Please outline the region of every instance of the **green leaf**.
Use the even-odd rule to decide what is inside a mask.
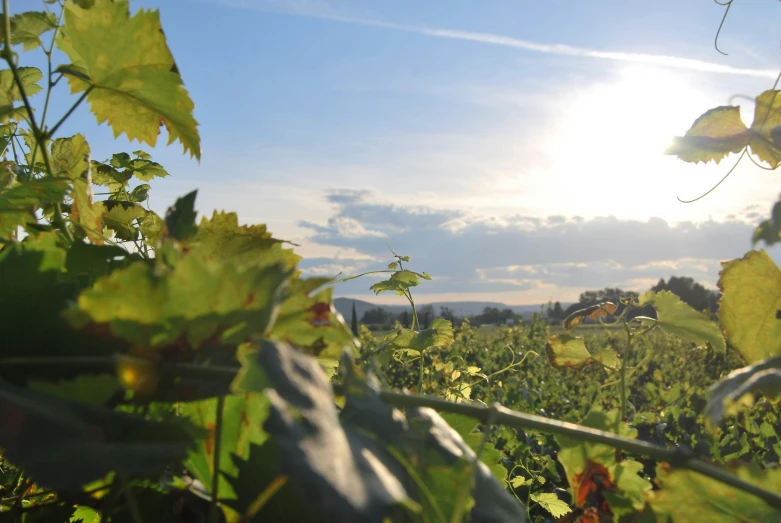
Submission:
[[[12,102],[21,102],[23,99],[11,71],[7,69],[5,70],[0,70],[0,123],[6,124],[13,120],[20,121],[27,117],[27,112],[24,106],[14,107]],[[30,97],[42,90],[42,87],[38,83],[42,78],[42,73],[39,69],[32,67],[18,67],[17,71],[26,95]]]
[[[601,317],[607,316],[616,312],[617,306],[611,302],[606,301],[574,312],[565,318],[563,325],[566,330],[570,330],[575,327],[581,324],[583,320],[587,318],[592,320],[596,320]]]
[[[734,371],[719,381],[708,390],[709,400],[704,412],[711,425],[717,425],[726,416],[735,414],[743,407],[753,405],[753,394],[759,393],[776,400],[781,390],[781,357],[777,356]]]
[[[83,375],[69,380],[51,381],[44,381],[32,380],[27,384],[31,389],[41,391],[57,397],[93,405],[105,405],[108,401],[121,387],[115,375],[101,374],[103,375]]]
[[[169,144],[177,139],[195,159],[200,159],[200,140],[196,122],[192,115],[194,105],[183,85],[161,27],[158,12],[154,10],[140,11],[131,17],[128,1],[96,0],[90,9],[85,9],[70,1],[64,5],[64,23],[57,40],[58,47],[70,58],[72,65],[57,69],[67,75],[73,94],[89,90],[87,98],[99,124],[107,121],[116,136],[125,133],[129,139],[155,146],[161,125],[165,125],[169,134]]]
[[[674,138],[673,143],[664,154],[675,155],[680,159],[687,162],[707,162],[712,160],[718,163],[728,154],[741,152],[749,144],[750,134],[748,129],[741,119],[739,106],[721,106],[708,111],[698,118],[684,136]]]
[[[252,335],[262,335],[273,321],[284,286],[290,275],[279,266],[241,271],[231,264],[207,263],[190,254],[179,259],[173,268],[161,275],[154,267],[143,263],[135,263],[98,280],[93,287],[82,292],[78,299],[78,309],[95,323],[108,323],[113,334],[122,339],[148,347],[161,347],[176,342],[180,336],[195,349],[211,338],[230,345],[236,345]]]
[[[644,323],[656,325],[669,334],[674,335],[701,345],[707,342],[715,349],[723,353],[726,349],[726,344],[719,327],[704,315],[685,303],[676,295],[669,291],[654,292],[650,290],[638,298],[640,306],[652,305],[657,313],[657,320],[643,318]]]
[[[148,200],[148,194],[151,189],[151,186],[147,184],[141,184],[133,189],[130,194],[131,201],[138,202],[142,202]]]
[[[331,281],[327,278],[293,279],[290,285],[288,295],[280,307],[276,322],[268,335],[269,339],[285,341],[317,356],[328,358],[339,358],[346,347],[354,347],[355,341],[350,329],[332,304],[333,287],[320,288]]]
[[[128,252],[121,248],[113,245],[105,245],[99,246],[78,241],[73,243],[68,250],[65,265],[67,272],[74,276],[79,275],[86,275],[91,282],[98,277],[107,275],[112,269],[120,264],[114,261],[117,258],[127,258]]]
[[[71,213],[71,219],[73,223],[83,229],[90,241],[97,245],[102,245],[105,241],[103,234],[103,224],[105,209],[103,202],[93,203],[92,198],[93,193],[90,182],[82,178],[73,180],[73,189],[71,193],[73,200],[73,205]]]
[[[138,230],[135,226],[135,221],[140,218],[146,215],[147,211],[141,206],[135,203],[119,201],[104,201],[103,204],[107,210],[103,217],[104,225],[109,229],[113,230],[117,239],[129,241],[136,240],[138,236]]]
[[[619,368],[621,364],[617,354],[611,349],[602,349],[596,352],[592,355],[585,346],[584,339],[580,337],[571,336],[567,334],[549,336],[546,345],[546,354],[550,363],[556,367],[569,367],[578,370],[592,363],[597,362],[610,369],[615,370]]]
[[[369,288],[377,294],[389,291],[395,291],[397,295],[404,295],[407,290],[411,287],[417,286],[419,283],[419,275],[413,271],[405,270],[395,272],[388,280],[378,282]]]
[[[742,491],[692,471],[683,469],[674,469],[664,462],[656,466],[656,481],[662,489],[647,493],[648,501],[659,521],[725,523],[732,523],[736,521],[755,522],[769,522],[781,520],[781,511],[774,509],[751,494]],[[781,492],[781,469],[777,468],[763,471],[754,463],[744,464],[734,461],[729,468],[731,473],[743,480],[772,492]]]
[[[44,202],[61,201],[69,188],[67,180],[49,178],[26,180],[6,190],[0,190],[0,237],[7,239],[18,226],[22,226],[29,222],[36,223],[35,211],[42,206]]]
[[[523,508],[506,490],[483,463],[478,462],[474,486],[469,497],[474,453],[458,434],[432,409],[407,409],[407,417],[380,401],[375,382],[354,368],[346,352],[341,367],[345,369],[346,403],[341,413],[337,411],[330,382],[313,358],[283,343],[263,341],[254,364],[262,368],[269,382],[263,385],[272,407],[264,427],[280,450],[280,470],[314,501],[328,500],[327,504],[316,504],[325,519],[339,521],[380,521],[400,507],[423,512],[424,520],[449,520],[465,509],[471,509],[472,521],[525,521]]]
[[[781,310],[781,294],[770,290],[781,289],[781,271],[770,257],[764,250],[748,252],[742,259],[723,262],[718,285],[723,294],[718,312],[718,316],[726,337],[747,363],[754,363],[776,355],[781,355],[781,322],[778,311]]]
[[[445,412],[441,412],[440,415],[447,424],[454,430],[455,430],[464,441],[473,451],[477,452],[482,445],[482,451],[480,457],[481,461],[486,464],[498,481],[504,482],[507,477],[507,470],[501,463],[502,455],[489,440],[483,446],[483,433],[475,430],[479,427],[479,422],[473,418],[459,414]]]
[[[751,151],[761,160],[767,163],[774,169],[781,165],[781,109],[781,90],[768,90],[757,96],[755,103],[754,121],[751,128],[752,138],[750,144]]]
[[[29,51],[44,46],[40,36],[57,27],[57,19],[52,13],[31,11],[18,14],[13,16],[10,21],[11,29],[11,41],[12,45],[16,45],[21,44],[24,51]],[[5,25],[0,23],[0,41],[4,41],[5,37]]]
[[[89,162],[90,148],[83,135],[77,134],[69,138],[63,138],[55,139],[51,144],[51,163],[53,175],[74,179],[82,178],[89,169]]]
[[[197,191],[193,191],[178,199],[173,206],[168,209],[165,218],[164,236],[179,240],[185,239],[195,234],[198,228],[195,223],[196,213],[194,206]]]
[[[195,235],[190,238],[186,243],[187,248],[201,257],[208,260],[228,260],[242,267],[262,267],[280,263],[291,269],[295,268],[301,258],[291,250],[282,248],[282,241],[272,237],[264,225],[253,225],[239,226],[237,213],[215,212],[210,219],[202,218]]]
[[[152,246],[156,246],[162,237],[165,224],[161,218],[155,213],[152,211],[147,211],[147,212],[142,219],[139,228],[142,234],[144,235],[146,242]]]
[[[429,329],[418,331],[407,329],[399,329],[388,334],[383,340],[377,350],[379,352],[386,350],[405,350],[412,354],[416,354],[433,347],[444,347],[454,343],[454,333],[452,325],[450,321],[442,318],[436,318],[431,324]]]
[[[542,493],[538,494],[531,494],[530,499],[538,504],[555,518],[560,518],[566,514],[572,512],[571,508],[554,493]]]
[[[238,463],[232,457],[247,461],[252,445],[259,445],[267,439],[267,435],[261,428],[268,415],[269,409],[269,401],[261,394],[242,394],[225,396],[223,412],[220,452],[220,475],[236,476],[239,471]],[[195,402],[181,403],[179,407],[179,415],[201,428],[207,433],[205,438],[197,442],[185,461],[185,467],[211,491],[214,472],[214,461],[216,426],[216,416],[217,398]],[[236,494],[233,485],[222,476],[219,486],[218,498],[235,498]]]
[[[122,473],[132,477],[159,474],[170,464],[184,458],[196,432],[182,422],[163,422],[148,420],[142,417],[63,399],[37,391],[16,388],[0,380],[0,417],[5,421],[0,426],[0,445],[4,450],[4,457],[24,470],[39,484],[54,489],[77,489],[89,482],[103,478],[110,472]]]
[[[590,443],[576,437],[555,436],[560,447],[558,458],[566,473],[573,495],[573,506],[583,508],[593,502],[595,497],[597,501],[613,490],[609,504],[616,516],[635,511],[641,511],[645,503],[644,495],[651,489],[651,484],[639,475],[643,468],[642,464],[630,459],[619,459],[619,455],[611,445]],[[581,423],[585,426],[608,432],[618,431],[618,435],[630,438],[637,438],[637,430],[622,422],[618,422],[619,414],[618,409],[606,412],[595,406]]]

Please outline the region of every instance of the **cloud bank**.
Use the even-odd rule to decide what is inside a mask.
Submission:
[[[302,267],[309,274],[334,275],[340,271],[350,274],[365,270],[380,269],[390,260],[389,244],[397,253],[412,256],[412,270],[428,271],[435,279],[420,288],[418,294],[441,294],[480,295],[499,293],[518,304],[538,302],[543,295],[564,301],[575,299],[582,290],[614,286],[643,291],[660,279],[674,275],[689,276],[712,288],[716,282],[721,261],[741,257],[749,248],[753,225],[746,217],[753,209],[725,221],[687,222],[672,224],[656,217],[646,221],[617,219],[611,216],[588,219],[577,217],[551,216],[544,218],[517,215],[500,218],[481,218],[456,209],[447,210],[387,204],[368,191],[339,190],[326,195],[336,210],[324,225],[304,221],[299,224],[312,232],[310,241],[363,254],[361,259],[349,256],[307,259]],[[336,290],[341,295],[370,295],[367,288],[372,282],[360,279],[340,284]]]

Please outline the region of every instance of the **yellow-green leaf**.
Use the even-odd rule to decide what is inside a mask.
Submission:
[[[129,202],[111,201],[107,201],[102,203],[106,207],[107,211],[104,215],[104,223],[106,227],[114,231],[115,235],[118,239],[129,241],[137,239],[137,230],[134,226],[134,221],[146,215],[147,211],[142,206]]]
[[[674,335],[698,344],[710,343],[715,349],[721,352],[726,351],[726,344],[719,327],[704,315],[685,303],[676,295],[669,291],[654,292],[650,290],[638,298],[640,306],[651,305],[657,312],[657,320],[643,319],[645,323],[658,325],[661,329],[669,334]]]
[[[86,173],[89,166],[89,160],[90,148],[83,135],[77,134],[69,138],[62,138],[54,140],[51,145],[51,163],[53,175],[65,177],[72,179],[80,178]]]
[[[102,202],[92,203],[92,189],[89,181],[83,178],[73,179],[73,187],[71,195],[73,199],[73,207],[71,213],[71,220],[82,228],[91,242],[97,245],[102,245],[105,240],[103,233],[103,217],[105,209]]]
[[[21,44],[24,51],[29,51],[43,45],[41,35],[57,27],[57,19],[52,13],[33,11],[21,13],[13,16],[10,21],[11,31],[11,41],[12,45]],[[5,28],[4,24],[0,24],[0,41],[3,41],[5,37]]]
[[[555,518],[560,518],[566,514],[570,513],[572,510],[567,503],[559,499],[555,493],[541,493],[539,494],[531,494],[530,497],[531,501],[538,503],[541,507],[547,511]]]
[[[672,469],[667,463],[660,463],[657,467],[656,482],[661,486],[660,490],[645,493],[658,521],[723,523],[746,522],[766,522],[781,521],[781,511],[776,510],[751,494],[686,469]],[[763,471],[755,464],[739,464],[735,463],[730,471],[742,480],[773,492],[781,492],[781,469],[774,469]]]
[[[754,119],[751,129],[752,137],[750,144],[751,151],[763,161],[768,163],[773,168],[778,168],[781,162],[781,90],[768,90],[756,97]]]
[[[602,349],[596,352],[592,355],[586,347],[583,338],[565,334],[553,335],[548,338],[546,345],[546,352],[549,362],[556,367],[568,367],[576,369],[580,369],[592,363],[597,362],[610,369],[614,370],[620,367],[620,361],[617,354],[612,349]]]
[[[748,144],[750,134],[748,129],[741,119],[739,106],[722,106],[710,110],[701,115],[683,137],[674,138],[673,143],[665,152],[665,154],[675,155],[680,159],[687,162],[707,162],[712,160],[718,163],[728,154],[742,151]]]
[[[764,250],[748,252],[742,259],[723,262],[718,285],[723,294],[720,303],[718,316],[725,334],[731,345],[740,352],[746,362],[753,363],[781,354],[781,321],[779,317],[781,309],[781,271],[770,257]]]
[[[158,10],[141,10],[131,18],[127,1],[96,0],[91,8],[85,9],[72,2],[65,3],[65,22],[57,42],[60,49],[68,55],[73,64],[57,69],[68,77],[72,94],[90,89],[87,99],[99,123],[108,122],[116,137],[124,132],[131,141],[135,139],[152,146],[156,145],[161,125],[165,125],[169,134],[169,144],[178,139],[186,151],[200,160],[200,140],[195,119],[192,114],[194,105],[183,85],[161,27]]]
[[[7,69],[0,71],[0,123],[6,124],[12,120],[20,120],[27,116],[26,109],[22,106],[16,107],[12,106],[14,102],[21,102],[23,99],[11,71]],[[18,67],[17,72],[21,81],[25,94],[29,97],[41,91],[41,86],[37,84],[42,78],[42,73],[39,69],[32,67]]]

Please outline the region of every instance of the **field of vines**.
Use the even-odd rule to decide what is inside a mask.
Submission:
[[[390,251],[388,264],[375,270],[386,278],[368,287],[375,293],[394,293],[412,308],[411,324],[376,337],[364,327],[356,337],[332,305],[333,292],[353,274],[330,278],[303,277],[294,245],[273,236],[263,225],[245,225],[230,209],[196,217],[197,190],[179,197],[162,217],[147,205],[157,177],[176,176],[138,147],[156,146],[161,129],[197,161],[202,147],[191,101],[154,9],[136,11],[124,0],[25,0],[13,16],[5,0],[0,28],[0,153],[0,523],[429,522],[433,523],[578,522],[781,522],[781,407],[781,271],[762,247],[781,241],[781,200],[754,233],[755,250],[723,263],[717,282],[722,293],[716,317],[694,310],[671,291],[651,292],[618,303],[604,302],[573,313],[554,329],[538,317],[519,325],[486,331],[438,318],[423,330],[415,312],[415,293],[432,278],[405,255]],[[752,125],[742,123],[738,106],[707,110],[666,152],[686,162],[720,161],[733,152],[775,170],[781,163],[781,97],[776,85],[756,97]],[[75,111],[89,111],[113,132],[119,152],[108,158],[93,158],[86,135],[60,136],[61,125]],[[69,90],[74,105],[63,114],[51,115],[50,96],[57,89]],[[47,64],[43,69],[25,65],[34,53]],[[608,330],[593,325],[607,319],[615,324]]]

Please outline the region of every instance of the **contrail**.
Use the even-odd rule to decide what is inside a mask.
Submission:
[[[280,5],[275,2],[246,0],[216,0],[224,5],[274,11],[290,15],[324,19],[337,22],[375,27],[439,38],[453,39],[520,49],[539,53],[597,59],[659,66],[697,72],[737,75],[774,79],[778,76],[778,71],[766,69],[738,68],[706,61],[665,55],[604,51],[562,44],[548,44],[529,41],[502,35],[399,24],[368,19],[344,17],[325,11],[313,9],[310,1],[305,4],[310,8],[287,10],[274,9]]]

